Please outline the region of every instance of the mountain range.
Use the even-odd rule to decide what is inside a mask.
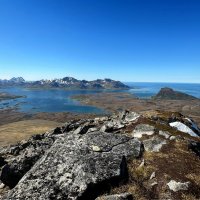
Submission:
[[[8,80],[1,80],[0,78],[0,86],[20,86],[34,88],[59,88],[78,89],[129,89],[129,86],[126,85],[121,82],[106,78],[104,79],[99,79],[91,81],[83,80],[79,80],[72,77],[65,77],[60,79],[56,79],[50,80],[44,79],[37,81],[25,81],[25,79],[21,77],[14,77]]]

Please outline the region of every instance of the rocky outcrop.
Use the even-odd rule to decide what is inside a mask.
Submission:
[[[139,158],[143,150],[142,144],[139,140],[125,134],[118,134],[114,132],[118,130],[122,131],[123,128],[133,122],[136,113],[127,112],[125,116],[126,120],[117,116],[97,118],[93,120],[84,120],[72,121],[64,125],[44,134],[31,137],[28,141],[23,141],[16,145],[3,150],[1,154],[5,157],[2,161],[7,160],[1,171],[1,181],[12,189],[4,199],[64,199],[94,199],[99,193],[113,185],[117,184],[122,181],[127,181],[128,178],[127,159]],[[103,126],[108,128],[103,130]],[[139,115],[136,116],[136,121]]]
[[[169,157],[171,156],[178,160],[178,155],[167,155],[175,148],[179,148],[186,143],[186,148],[181,149],[181,158],[185,161],[188,157],[184,158],[183,153],[187,151],[186,156],[196,156],[193,152],[199,155],[199,144],[197,136],[192,140],[190,135],[180,136],[182,140],[171,140],[172,137],[179,138],[179,132],[175,131],[176,135],[174,135],[174,130],[170,127],[168,118],[165,123],[152,119],[148,119],[134,112],[124,111],[116,115],[90,119],[74,120],[66,123],[62,126],[40,135],[36,135],[27,140],[12,146],[0,149],[0,185],[0,199],[10,200],[19,199],[31,200],[34,199],[69,199],[73,200],[115,199],[134,199],[134,193],[129,194],[123,192],[140,190],[149,195],[147,199],[158,199],[159,195],[152,194],[159,189],[161,183],[163,190],[168,192],[166,196],[174,200],[177,196],[173,198],[173,192],[187,191],[189,186],[195,182],[188,182],[188,177],[184,177],[182,182],[177,182],[172,180],[180,180],[180,175],[173,177],[176,172],[171,173],[171,164],[175,162]],[[110,193],[110,189],[124,184],[137,184],[137,190],[120,190],[116,193]],[[170,165],[166,166],[166,160],[162,164],[162,159],[167,159]],[[160,194],[160,199],[166,198],[165,194]],[[154,164],[154,166],[147,169],[149,163]],[[162,172],[170,175],[161,177]],[[184,116],[178,120],[184,123]],[[167,125],[167,131],[161,129],[163,124],[165,130]],[[152,162],[154,157],[158,163]],[[179,169],[180,164],[178,164],[177,173]],[[6,192],[8,185],[10,190]],[[1,197],[1,191],[5,193]],[[169,170],[164,171],[168,166]],[[179,142],[183,140],[183,145]],[[188,172],[186,176],[191,176]],[[191,125],[195,126],[194,121]],[[197,192],[196,196],[200,196]],[[142,179],[145,183],[143,185]],[[163,180],[167,177],[167,180]]]
[[[194,100],[199,99],[195,97],[184,93],[178,91],[174,91],[173,89],[165,87],[166,88],[161,88],[161,89],[157,94],[157,95],[153,97],[153,99],[162,100]]]
[[[91,190],[94,197],[97,192],[95,186],[104,183],[105,185],[112,181],[116,183],[122,180],[126,180],[128,173],[126,165],[126,159],[130,157],[139,157],[141,150],[141,142],[135,139],[133,139],[124,135],[119,135],[96,131],[82,136],[75,134],[68,134],[56,140],[50,149],[46,153],[34,166],[21,180],[18,184],[8,195],[5,199],[13,198],[16,199],[20,198],[25,199],[64,199],[62,198],[70,199],[78,199],[91,198]],[[99,147],[99,151],[93,151],[93,146]]]
[[[1,177],[1,181],[11,188],[13,188],[23,176],[26,172],[30,170],[31,168],[36,162],[53,143],[55,139],[56,138],[50,137],[46,137],[43,135],[36,135],[31,138],[27,141],[22,141],[19,145],[13,146],[8,150],[8,153],[16,157],[15,158],[12,162],[12,160],[2,168]]]

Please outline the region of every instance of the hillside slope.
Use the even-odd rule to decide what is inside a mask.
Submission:
[[[34,136],[29,139],[11,147],[3,148],[0,151],[0,158],[1,174],[0,178],[2,182],[0,189],[1,199],[80,199],[86,199],[90,200],[99,199],[135,199],[139,200],[162,199],[182,200],[200,198],[200,178],[199,174],[200,164],[200,130],[192,120],[178,113],[159,113],[146,117],[133,112],[123,111],[117,115],[101,117],[102,118],[75,120],[71,121],[62,126],[43,134]],[[178,127],[173,126],[174,122],[179,123]]]

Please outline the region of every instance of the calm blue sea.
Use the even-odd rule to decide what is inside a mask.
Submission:
[[[71,96],[81,94],[87,94],[102,93],[107,92],[107,90],[74,90],[52,89],[44,89],[38,90],[40,89],[14,88],[0,88],[0,92],[7,92],[11,94],[18,95],[26,96],[26,98],[21,98],[12,100],[0,101],[0,110],[2,109],[16,107],[19,111],[24,112],[28,112],[32,113],[37,112],[66,112],[89,113],[93,113],[102,114],[106,112],[101,109],[91,106],[86,106],[82,105],[77,101],[71,99]],[[140,83],[130,82],[125,84],[135,88],[127,91],[120,90],[114,92],[128,92],[140,98],[150,98],[154,95],[163,87],[169,87],[174,89],[200,98],[200,84],[188,84],[166,83]]]

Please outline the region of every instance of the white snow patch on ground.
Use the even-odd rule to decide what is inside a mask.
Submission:
[[[199,132],[200,132],[200,130],[196,124],[190,119],[189,118],[185,118],[186,120],[190,122],[192,127]]]
[[[173,122],[169,124],[171,125],[169,126],[173,127],[182,132],[188,133],[190,135],[196,137],[198,137],[198,135],[191,129],[187,126],[181,122]]]

